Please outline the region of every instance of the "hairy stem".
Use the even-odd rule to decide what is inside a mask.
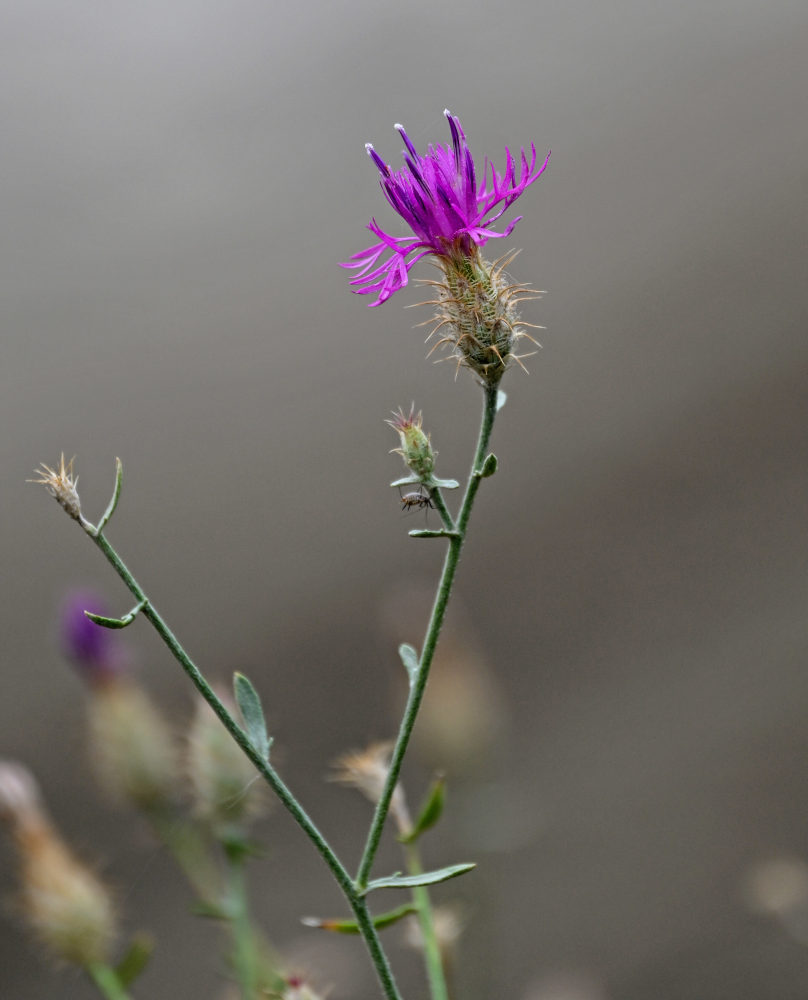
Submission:
[[[464,496],[455,526],[456,534],[448,538],[448,548],[421,654],[415,681],[411,687],[390,764],[390,768],[382,794],[377,804],[356,878],[356,885],[361,890],[366,887],[405,754],[423,697],[457,568],[471,511],[481,479],[481,471],[490,439],[497,408],[497,388],[486,386],[484,408],[476,450]]]

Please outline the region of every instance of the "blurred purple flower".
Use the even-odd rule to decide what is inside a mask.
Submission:
[[[381,186],[388,201],[415,233],[410,237],[394,237],[384,232],[373,218],[367,227],[381,241],[353,256],[341,266],[359,270],[352,282],[358,294],[378,294],[371,306],[380,305],[408,282],[408,272],[421,257],[430,254],[445,257],[453,254],[467,257],[490,238],[508,237],[521,216],[517,217],[500,233],[489,228],[544,170],[549,160],[549,153],[540,167],[536,169],[537,155],[533,143],[529,160],[523,148],[518,178],[516,162],[506,147],[506,171],[500,176],[486,157],[481,179],[477,181],[475,165],[458,118],[446,110],[453,146],[429,145],[426,155],[420,156],[402,126],[395,125],[407,149],[403,152],[405,167],[394,172],[381,158],[370,143],[365,147],[381,173]],[[388,250],[390,255],[378,265],[379,260]]]
[[[104,603],[93,591],[77,590],[69,594],[62,605],[60,625],[61,648],[65,656],[71,661],[83,678],[91,684],[103,682],[122,672],[126,666],[126,657],[119,639],[109,630],[90,621],[83,612],[87,610],[96,614],[109,615]]]

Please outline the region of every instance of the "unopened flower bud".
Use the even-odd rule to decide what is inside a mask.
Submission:
[[[114,631],[98,625],[89,619],[84,612],[89,611],[96,614],[107,615],[108,611],[99,597],[90,591],[80,590],[69,594],[62,607],[60,622],[60,639],[62,650],[84,680],[91,685],[103,684],[123,672],[128,665],[126,652],[119,638]]]
[[[91,757],[101,781],[112,797],[129,802],[146,811],[158,808],[173,798],[177,775],[177,761],[171,733],[166,723],[145,692],[129,680],[120,679],[94,688],[88,707],[88,721],[91,740]]]
[[[432,475],[436,454],[432,448],[430,438],[422,429],[422,412],[416,414],[412,403],[409,414],[405,414],[401,407],[393,413],[393,419],[384,421],[399,434],[401,447],[393,450],[402,456],[405,463],[422,482],[428,481]]]
[[[74,856],[61,839],[44,812],[35,781],[26,769],[16,764],[0,762],[0,816],[11,829],[19,855],[22,909],[31,928],[55,958],[85,967],[108,960],[115,933],[115,914],[109,892],[96,876]]]
[[[267,799],[264,785],[256,781],[256,770],[207,703],[200,698],[197,703],[188,738],[187,770],[192,786],[196,812],[211,828],[215,835],[225,838],[232,832],[243,834],[247,825],[267,808]],[[218,692],[219,696],[233,715],[236,710],[229,699]]]

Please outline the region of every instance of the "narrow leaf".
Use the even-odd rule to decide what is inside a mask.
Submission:
[[[113,618],[100,615],[85,610],[84,615],[92,622],[100,626],[111,629],[119,629],[124,628],[131,624],[147,602],[143,600],[136,605],[132,610],[120,618]]]
[[[407,485],[420,484],[422,480],[415,474],[401,478],[390,483],[390,487],[394,488]]]
[[[154,941],[148,934],[140,933],[134,937],[127,951],[115,968],[115,972],[120,983],[125,988],[135,981],[147,966],[154,948]]]
[[[116,457],[116,473],[113,494],[105,511],[94,530],[94,534],[96,537],[100,535],[104,529],[114,513],[120,498],[122,487],[122,463],[120,459]]]
[[[455,479],[444,479],[433,477],[428,485],[438,487],[442,489],[457,489],[461,484]]]
[[[459,533],[455,531],[450,531],[443,529],[434,530],[426,529],[416,529],[408,532],[409,536],[413,538],[456,538],[460,537]]]
[[[489,453],[483,464],[479,474],[481,478],[486,478],[491,476],[497,471],[498,463],[496,455],[492,453]]]
[[[418,654],[414,647],[406,643],[400,645],[398,651],[400,657],[409,677],[410,687],[414,684],[417,676],[419,667]]]
[[[301,922],[306,926],[345,934],[359,934],[359,927],[356,921],[348,919],[347,920],[310,917],[304,917]],[[395,909],[373,917],[373,923],[376,929],[382,929],[395,923],[408,915],[417,912],[418,908],[414,903],[407,903]]]
[[[271,745],[271,741],[267,735],[265,720],[260,698],[248,678],[240,672],[234,672],[234,694],[245,724],[245,732],[253,747],[263,760],[268,760]]]
[[[507,400],[507,395],[503,390],[498,390],[497,393],[496,408],[496,412],[499,412],[505,404]]]
[[[445,800],[445,779],[441,774],[433,782],[426,796],[419,815],[410,832],[397,838],[403,843],[412,843],[424,832],[433,826],[439,819],[443,811]]]
[[[369,882],[363,894],[367,893],[376,889],[387,888],[409,888],[442,882],[465,873],[476,867],[476,863],[462,863],[415,875],[405,876],[398,874],[373,880]]]

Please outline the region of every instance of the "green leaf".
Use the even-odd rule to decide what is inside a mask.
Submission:
[[[271,741],[267,733],[264,715],[260,698],[248,678],[240,672],[234,672],[234,695],[244,721],[246,734],[253,747],[263,760],[268,760],[271,745]]]
[[[131,624],[135,619],[137,615],[145,606],[147,602],[145,599],[140,602],[130,611],[120,618],[112,618],[96,614],[85,610],[84,614],[89,620],[98,625],[110,629],[119,629],[124,628]]]
[[[404,876],[399,873],[370,881],[361,895],[364,895],[376,889],[387,888],[411,888],[424,885],[429,885],[445,881],[465,873],[476,867],[476,863],[462,863],[415,875]]]
[[[417,484],[421,484],[422,480],[416,475],[410,475],[394,481],[390,483],[390,488],[396,488],[401,486]]]
[[[128,987],[145,969],[150,959],[155,943],[149,934],[139,933],[133,939],[127,951],[115,968],[115,972],[119,981],[124,988]]]
[[[399,646],[398,652],[409,678],[410,686],[414,684],[418,673],[419,665],[418,653],[414,647],[405,643]]]
[[[434,530],[426,529],[416,529],[408,532],[408,535],[413,538],[457,538],[461,536],[457,531],[450,531],[443,529]]]
[[[346,934],[356,934],[360,933],[359,927],[356,921],[348,919],[344,920],[312,917],[302,918],[302,923],[306,926]],[[373,917],[373,925],[378,929],[382,929],[391,925],[408,915],[417,912],[418,908],[415,903],[407,903],[395,909]]]
[[[498,463],[496,455],[490,452],[484,461],[479,474],[481,478],[486,478],[492,476],[497,471]]]
[[[96,537],[101,534],[114,513],[121,495],[122,485],[122,463],[120,459],[116,457],[116,473],[115,484],[113,494],[111,499],[95,530]]]
[[[444,479],[433,477],[427,485],[437,487],[443,489],[457,489],[461,484],[455,479]]]
[[[443,811],[445,800],[445,778],[440,774],[433,782],[426,796],[418,818],[409,833],[399,836],[398,840],[404,843],[413,843],[424,832],[433,826],[439,819]]]
[[[495,412],[499,412],[505,404],[507,400],[507,394],[501,390],[497,390],[496,408]]]

